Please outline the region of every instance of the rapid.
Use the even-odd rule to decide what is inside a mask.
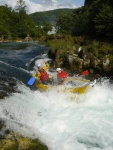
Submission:
[[[59,92],[54,89],[45,92],[41,92],[33,87],[28,87],[27,82],[31,76],[31,74],[35,69],[38,62],[42,63],[46,60],[49,60],[47,53],[50,48],[40,45],[36,42],[28,43],[0,43],[0,76],[1,80],[0,87],[0,93],[1,97],[0,104],[0,120],[4,120],[7,128],[17,132],[25,137],[36,138],[38,137],[47,146],[49,150],[109,150],[113,150],[113,89],[112,84],[108,83],[106,84],[102,84],[98,83],[92,88],[82,95],[72,94],[73,93]],[[3,134],[4,130],[0,132]]]

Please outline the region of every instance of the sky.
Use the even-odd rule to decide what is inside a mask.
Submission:
[[[24,0],[27,7],[27,13],[30,14],[35,12],[44,11],[56,9],[63,8],[76,8],[80,7],[84,5],[84,0]],[[16,4],[18,0],[0,0],[0,6],[3,5],[8,4],[6,5],[13,7],[11,8],[15,8]]]

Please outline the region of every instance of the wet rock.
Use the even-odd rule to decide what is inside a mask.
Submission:
[[[25,137],[22,136],[17,134],[18,133],[10,132],[4,140],[3,138],[0,142],[0,149],[6,150],[4,149],[13,150],[48,150],[47,146],[46,146],[37,139],[32,139]]]

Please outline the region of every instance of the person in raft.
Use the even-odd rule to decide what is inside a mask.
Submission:
[[[59,84],[63,83],[64,79],[65,79],[69,76],[68,75],[65,71],[60,68],[58,68],[56,69],[57,73],[57,79],[58,83],[61,83]]]
[[[49,75],[46,71],[48,68],[49,70],[49,65],[46,61],[45,64],[44,68],[43,66],[42,68],[40,64],[38,64],[38,72],[34,75],[32,76],[34,76],[38,79],[36,80],[40,80],[42,82],[40,83],[47,84],[51,83],[51,81],[49,77]]]
[[[82,72],[82,76],[87,76],[89,74],[88,70],[86,70]]]

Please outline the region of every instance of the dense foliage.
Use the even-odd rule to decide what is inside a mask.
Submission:
[[[61,9],[42,12],[37,12],[30,15],[27,15],[25,2],[22,0],[18,0],[16,10],[14,10],[6,5],[7,6],[0,6],[0,38],[5,38],[7,39],[12,38],[16,39],[17,38],[24,38],[28,35],[32,36],[33,37],[38,37],[47,34],[48,30],[51,30],[51,25],[55,25],[57,29],[58,32],[63,33],[70,34],[76,36],[84,36],[82,35],[88,36],[91,38],[96,39],[100,41],[110,41],[113,37],[113,2],[110,0],[85,0],[84,5],[83,7],[75,9]],[[43,29],[39,26],[44,26],[44,28]]]
[[[89,36],[94,39],[94,38],[98,40],[102,40],[109,41],[113,38],[113,2],[109,0],[85,0],[85,4],[83,7],[75,9],[73,12],[74,13],[70,16],[68,16],[68,21],[69,19],[68,25],[68,29],[67,26],[67,19],[64,19],[64,17],[59,17],[57,24],[58,26],[59,31],[64,33],[68,30],[69,33],[75,35],[85,35]]]
[[[73,9],[56,9],[58,10],[53,10],[42,12],[37,12],[29,15],[33,21],[34,21],[36,25],[40,25],[43,26],[45,22],[49,22],[50,24],[55,25],[60,15],[63,14],[70,16],[72,15]]]
[[[19,13],[14,11],[10,8],[6,6],[1,6],[0,9],[0,37],[3,38],[7,39],[9,38],[13,38],[20,37],[22,38],[26,36],[28,32],[29,33],[30,32],[29,28],[32,27],[34,27],[34,25],[28,17],[24,11],[22,11]],[[30,24],[30,25],[27,24],[31,23]]]
[[[16,10],[14,10],[6,5],[7,6],[0,6],[0,38],[1,40],[8,39],[23,39],[27,36],[38,37],[42,35],[46,34],[47,29],[45,32],[42,28],[38,27],[36,27],[36,26],[32,20],[27,14],[25,10],[25,6],[26,7],[22,0],[19,0],[17,3]]]

